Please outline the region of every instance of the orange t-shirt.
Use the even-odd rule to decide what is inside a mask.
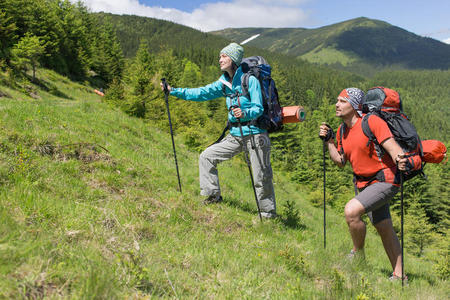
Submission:
[[[341,152],[344,148],[345,157],[350,163],[356,175],[368,178],[375,176],[377,172],[384,169],[385,182],[394,183],[396,167],[389,154],[386,151],[380,160],[378,157],[374,145],[372,142],[367,145],[369,140],[362,130],[362,118],[358,118],[358,121],[350,128],[346,127],[342,139],[340,137],[340,127],[337,132],[338,150]],[[382,119],[375,115],[370,115],[368,122],[369,126],[377,140],[380,144],[393,136],[387,124]],[[368,180],[358,179],[357,182],[357,187],[362,188],[367,184]]]

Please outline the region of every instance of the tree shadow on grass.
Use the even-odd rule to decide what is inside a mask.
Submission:
[[[41,79],[36,78],[34,81],[32,79],[31,81],[43,90],[55,96],[62,98],[69,99],[73,99],[72,97],[60,91],[56,85],[54,84]]]
[[[281,224],[286,227],[291,229],[304,230],[308,227],[301,222],[298,209],[296,209],[293,202],[287,201],[284,205],[284,210],[282,214],[278,214],[276,220]],[[228,198],[224,198],[224,203],[232,207],[238,208],[245,212],[253,214],[258,214],[256,207],[256,202],[254,206],[248,202],[242,202],[237,199],[233,198],[226,197]]]
[[[253,214],[258,213],[257,209],[250,204],[251,203],[239,201],[238,199],[228,197],[224,197],[224,203],[225,203],[230,206],[233,207],[240,209],[243,211]],[[256,202],[255,205],[256,207]]]

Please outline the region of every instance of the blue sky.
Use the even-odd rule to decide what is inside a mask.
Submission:
[[[363,16],[374,19],[382,20],[422,36],[426,36],[450,43],[450,0],[361,0],[357,1],[343,0],[204,0],[81,0],[93,11],[102,11],[120,14],[132,14],[168,20],[195,28],[206,32],[231,27],[293,27],[316,28]]]

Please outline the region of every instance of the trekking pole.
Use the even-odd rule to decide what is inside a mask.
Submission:
[[[323,225],[324,245],[324,249],[326,249],[326,143],[325,138],[327,137],[319,136],[322,139],[323,143]]]
[[[168,98],[169,92],[165,78],[162,78],[161,81],[163,85],[165,97],[165,101],[167,110],[168,117],[170,130],[172,143],[176,168],[177,175],[178,179],[179,191],[182,192],[181,182],[180,178],[178,165],[177,160],[175,144],[174,139],[170,113],[169,106]]]
[[[327,142],[323,141],[323,187],[323,212],[323,226],[324,244],[324,249],[326,249],[326,143]]]
[[[400,174],[400,178],[401,194],[400,193],[401,201],[401,264],[402,272],[401,276],[402,280],[402,289],[404,285],[404,236],[404,206],[403,208],[404,202],[403,204],[404,196],[404,177],[403,172],[399,170]]]
[[[243,146],[244,150],[244,156],[248,167],[252,185],[257,206],[259,217],[261,222],[262,222],[262,218],[258,199],[254,183],[253,174],[252,175],[251,165],[248,154],[248,150],[244,137],[241,123],[240,118],[237,118],[240,132],[242,139]],[[235,109],[233,108],[238,108],[238,106],[230,106],[230,110]]]

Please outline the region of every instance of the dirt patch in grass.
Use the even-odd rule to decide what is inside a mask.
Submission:
[[[150,226],[142,226],[138,228],[137,228],[136,232],[139,240],[143,240],[150,241],[155,239],[156,237],[157,239],[157,235],[154,231]]]
[[[26,299],[37,299],[58,298],[63,296],[62,290],[64,289],[64,285],[60,286],[57,284],[48,280],[47,273],[43,272],[34,276],[30,274],[30,272],[23,269],[21,273],[16,273],[13,275],[19,282],[19,286],[21,286],[21,292],[22,296]]]
[[[205,213],[201,213],[193,215],[194,220],[198,223],[204,224],[207,225],[211,225],[216,224],[216,215],[212,213],[207,214]]]
[[[96,189],[100,189],[113,196],[115,200],[120,200],[125,192],[125,190],[109,184],[107,182],[93,178],[85,180],[88,186],[95,190]]]
[[[43,155],[51,156],[55,160],[62,161],[66,161],[71,159],[75,159],[87,164],[88,163],[99,161],[112,161],[111,157],[108,150],[100,145],[91,143],[77,143],[65,145],[55,145],[49,142],[45,142],[36,146],[36,150],[39,154]]]
[[[228,223],[224,229],[224,232],[228,234],[230,234],[239,230],[243,227],[243,225],[237,222],[232,222],[234,223],[229,224]]]
[[[11,95],[10,96],[7,92],[0,90],[0,98],[4,97],[7,98],[12,98]]]
[[[102,222],[103,227],[105,227],[105,228],[110,230],[114,229],[117,225],[117,221],[116,223],[115,219],[107,218],[108,219],[104,219]]]

